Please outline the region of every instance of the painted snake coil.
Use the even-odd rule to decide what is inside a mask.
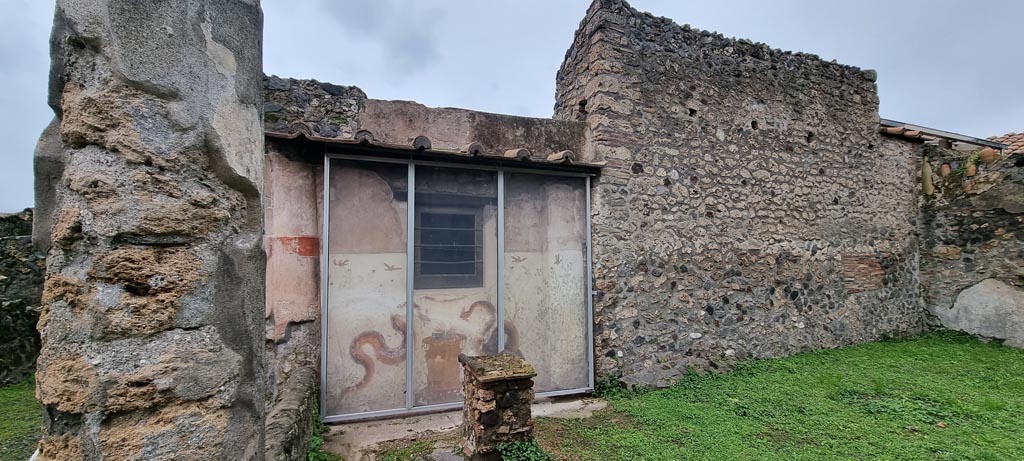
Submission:
[[[383,334],[377,331],[367,331],[357,336],[350,345],[350,355],[354,361],[364,368],[363,378],[355,384],[345,389],[343,393],[355,392],[366,388],[372,381],[376,367],[376,360],[386,365],[395,365],[405,361],[407,340],[406,333],[406,321],[403,315],[393,314],[391,318],[391,327],[400,334],[402,341],[398,347],[392,348],[388,346]],[[462,311],[459,317],[463,320],[468,320],[476,310],[487,311],[492,319],[482,334],[479,349],[485,353],[492,354],[497,353],[496,307],[491,303],[486,301],[477,301],[472,304]],[[513,323],[507,320],[504,325],[506,336],[506,350],[517,355],[522,356],[519,346],[519,332]],[[373,351],[372,355],[366,352],[365,346],[369,346]]]
[[[391,325],[394,330],[400,333],[402,340],[400,346],[393,348],[388,347],[385,338],[380,332],[370,331],[362,333],[353,340],[350,346],[350,354],[354,361],[362,366],[365,372],[362,379],[357,383],[345,389],[345,393],[352,392],[363,389],[371,383],[375,370],[375,359],[386,365],[393,365],[401,363],[405,360],[406,339],[406,322],[403,316],[394,313],[391,317]],[[368,345],[372,348],[374,355],[367,354],[363,348]]]
[[[479,350],[486,354],[494,354],[498,353],[498,343],[496,323],[497,323],[496,308],[492,303],[485,301],[477,301],[472,304],[462,311],[459,317],[466,321],[477,309],[483,310],[490,314],[492,320],[481,336],[486,339],[481,340],[479,346]],[[505,336],[505,350],[522,357],[522,353],[519,349],[519,331],[511,321],[505,320],[504,324]]]

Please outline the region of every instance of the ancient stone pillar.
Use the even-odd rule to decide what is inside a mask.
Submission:
[[[532,439],[533,423],[531,415],[531,404],[534,398],[532,378],[537,375],[533,366],[520,357],[507,352],[490,356],[473,356],[459,355],[459,360],[463,367],[463,388],[465,397],[462,432],[464,453],[472,460],[486,461],[502,459],[496,448],[502,444]]]
[[[57,116],[41,137],[36,154],[37,202],[36,241],[48,251],[42,314],[38,326],[43,340],[37,373],[37,396],[45,408],[40,460],[169,460],[262,459],[264,416],[263,363],[264,259],[260,199],[263,169],[261,42],[262,15],[258,0],[166,0],[154,3],[120,0],[58,0],[51,40],[50,104]]]

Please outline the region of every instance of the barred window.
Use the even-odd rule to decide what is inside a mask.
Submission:
[[[415,289],[447,288],[462,288],[481,287],[483,283],[483,248],[481,210],[477,207],[424,207],[416,213],[415,240],[416,260],[415,273]]]

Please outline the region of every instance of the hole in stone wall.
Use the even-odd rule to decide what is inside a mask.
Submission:
[[[814,133],[810,131],[808,131],[805,137],[807,143],[809,144],[813,141],[814,137]]]
[[[138,296],[145,296],[149,294],[150,288],[146,283],[138,282],[128,281],[123,286],[124,291],[130,294]]]
[[[587,104],[587,99],[581,99],[578,103],[577,112],[574,118],[578,121],[584,121],[588,113],[586,108]]]
[[[758,123],[755,119],[754,121],[751,121],[751,127],[752,129],[757,130],[758,128]]]
[[[692,116],[696,116],[697,112],[697,110],[693,108],[689,108],[688,110],[689,116],[694,117]]]

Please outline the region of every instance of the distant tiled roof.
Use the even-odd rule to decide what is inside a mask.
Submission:
[[[880,120],[880,127],[879,131],[884,134],[913,140],[930,141],[938,139],[943,139],[954,142],[965,143],[971,145],[996,149],[1002,149],[1007,148],[1005,144],[991,139],[987,140],[959,134],[947,131],[915,125],[884,118]]]
[[[989,139],[996,142],[1009,145],[1009,147],[1004,151],[1009,154],[1020,152],[1024,152],[1024,132],[1019,133],[1011,133],[1001,136],[990,137]]]

